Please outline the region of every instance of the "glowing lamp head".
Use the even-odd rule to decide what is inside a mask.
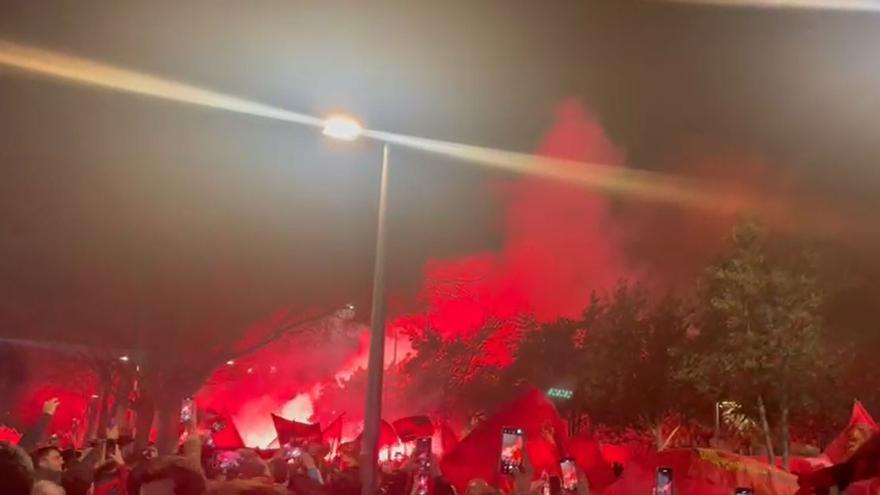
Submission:
[[[130,360],[129,356],[125,355],[123,355],[119,357],[119,360],[123,362],[127,362]]]
[[[363,132],[362,126],[355,120],[349,117],[341,116],[332,116],[325,120],[322,133],[327,136],[336,139],[350,141],[357,139]]]

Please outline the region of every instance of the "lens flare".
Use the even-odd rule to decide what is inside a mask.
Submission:
[[[309,115],[293,112],[232,96],[140,73],[77,57],[0,40],[0,64],[31,72],[109,89],[130,92],[174,101],[198,105],[318,127],[323,125],[322,120]]]
[[[677,3],[698,4],[731,7],[741,7],[771,9],[798,9],[821,10],[860,11],[880,12],[880,4],[875,0],[664,0],[670,2]]]
[[[716,210],[737,211],[746,206],[756,206],[754,198],[745,198],[710,184],[669,175],[566,160],[555,160],[528,154],[417,137],[376,130],[361,129],[354,121],[327,120],[160,78],[86,59],[0,40],[0,64],[30,72],[88,85],[128,92],[234,112],[327,129],[327,122],[334,123],[333,132],[350,138],[359,135],[389,143],[449,157],[461,161],[610,192]]]

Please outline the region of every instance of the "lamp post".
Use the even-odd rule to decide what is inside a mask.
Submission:
[[[377,463],[382,401],[385,329],[385,291],[384,274],[385,270],[387,190],[389,159],[389,149],[387,143],[383,147],[381,164],[377,218],[376,247],[374,261],[371,318],[371,334],[367,373],[368,377],[365,409],[364,430],[362,439],[360,464],[362,488],[362,495],[374,495],[377,485]],[[337,139],[351,141],[357,139],[364,130],[354,119],[337,116],[326,119],[322,134]]]

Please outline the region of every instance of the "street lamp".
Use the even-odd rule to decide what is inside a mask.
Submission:
[[[361,471],[362,495],[373,495],[377,485],[377,463],[382,401],[385,331],[385,292],[384,287],[387,193],[389,158],[389,148],[386,142],[383,149],[380,176],[376,239],[376,248],[374,260],[371,317],[371,336],[367,372],[368,376],[363,437],[361,449]],[[332,116],[324,122],[323,135],[337,139],[352,141],[363,133],[363,127],[355,120],[345,116]]]
[[[358,138],[363,132],[362,126],[355,120],[349,117],[339,115],[335,115],[325,119],[322,133],[327,136],[336,139],[348,141],[352,141]]]

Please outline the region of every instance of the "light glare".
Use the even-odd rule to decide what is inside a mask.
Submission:
[[[363,128],[358,122],[351,118],[343,116],[331,116],[325,121],[323,129],[323,134],[331,138],[349,141],[357,139],[363,132]]]

